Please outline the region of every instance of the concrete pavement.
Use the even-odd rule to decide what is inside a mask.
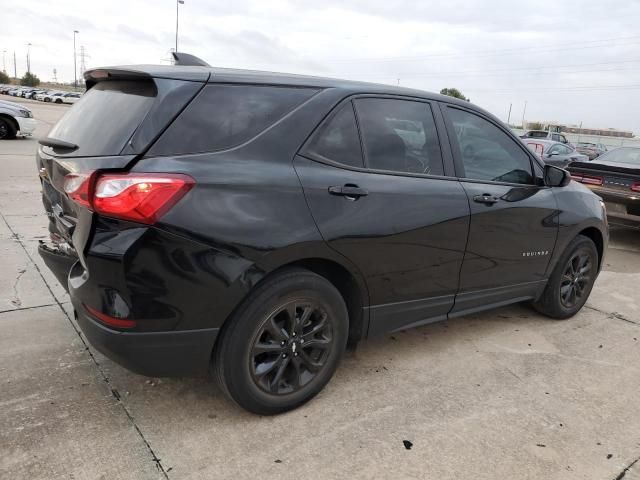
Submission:
[[[151,379],[130,373],[94,351],[77,330],[66,294],[35,253],[38,239],[47,235],[34,160],[35,139],[0,142],[0,244],[3,274],[0,278],[0,478],[148,479],[275,478],[422,478],[640,479],[640,425],[640,414],[637,408],[640,379],[640,233],[614,230],[605,266],[586,308],[573,319],[557,322],[538,315],[524,306],[514,306],[362,342],[355,352],[349,352],[333,380],[317,398],[296,411],[274,417],[256,417],[229,404],[208,379]],[[35,136],[43,135],[68,107],[29,102],[40,124]]]

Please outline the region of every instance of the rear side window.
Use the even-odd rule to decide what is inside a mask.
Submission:
[[[155,99],[156,89],[153,82],[137,81],[105,81],[97,84],[83,95],[65,114],[49,133],[49,137],[77,145],[78,149],[72,152],[71,156],[98,156],[119,154],[131,136],[149,111]],[[57,94],[54,96],[62,96],[65,94]]]
[[[439,143],[434,120],[430,105],[422,102],[375,98],[357,99],[355,103],[362,134],[368,168],[401,172],[437,175],[443,175],[443,165]]]
[[[209,85],[193,100],[185,110],[172,124],[151,149],[150,155],[164,155],[209,152],[227,149],[243,143],[259,134],[313,95],[317,90],[305,88],[247,85]]]
[[[351,102],[347,102],[329,121],[322,125],[305,150],[305,152],[311,155],[320,157],[343,164],[356,167],[363,167],[363,160],[353,107]]]

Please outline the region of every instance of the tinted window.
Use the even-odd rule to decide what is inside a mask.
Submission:
[[[443,175],[443,164],[435,125],[430,105],[422,102],[388,99],[367,98],[355,100],[367,162],[368,168],[404,172],[437,175]]]
[[[529,157],[524,150],[517,145],[514,140],[495,125],[477,115],[458,109],[449,107],[447,110],[455,131],[464,166],[466,178],[484,180],[517,183],[533,183],[531,165]]]
[[[329,121],[324,124],[314,136],[311,142],[306,149],[308,153],[347,165],[359,167],[363,167],[362,153],[353,108],[351,102],[347,102]]]
[[[297,106],[312,96],[317,91],[311,89],[286,87],[243,85],[209,85],[195,98],[152,148],[150,153],[163,155],[172,154],[207,152],[227,149],[236,146],[249,140],[273,124]]]
[[[90,89],[65,114],[49,133],[49,137],[78,145],[78,149],[73,152],[74,156],[118,155],[124,146],[146,115],[155,99],[156,89],[152,82],[108,81],[100,82]],[[57,94],[53,96],[62,96],[65,94]]]
[[[527,133],[527,137],[532,138],[546,138],[548,137],[548,133],[547,132],[539,131],[531,131]]]

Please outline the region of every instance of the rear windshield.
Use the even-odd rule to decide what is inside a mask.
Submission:
[[[621,147],[610,151],[601,156],[597,160],[598,162],[603,161],[622,163],[636,166],[640,166],[640,148],[636,147]]]
[[[548,137],[548,133],[547,132],[535,131],[531,131],[527,133],[527,137],[532,138],[544,138]]]
[[[165,155],[209,152],[228,149],[248,141],[279,120],[296,107],[312,96],[318,90],[306,88],[253,85],[209,85],[200,93],[174,122],[150,150],[149,155]]]
[[[150,81],[105,81],[97,84],[83,95],[67,112],[49,133],[49,137],[77,145],[78,149],[73,152],[72,156],[98,156],[119,154],[133,133],[140,124],[151,107],[156,95],[155,85]]]

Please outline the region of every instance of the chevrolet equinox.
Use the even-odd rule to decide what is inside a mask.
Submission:
[[[273,414],[295,408],[315,396],[333,376],[348,342],[518,302],[529,302],[538,311],[556,320],[571,317],[584,306],[601,266],[609,237],[602,200],[558,167],[545,165],[493,115],[465,101],[405,88],[304,76],[215,68],[188,54],[176,54],[176,65],[97,68],[85,73],[87,91],[40,142],[37,160],[52,241],[41,245],[39,254],[69,292],[79,326],[93,347],[132,371],[151,376],[188,376],[211,372],[229,398],[252,413]]]

